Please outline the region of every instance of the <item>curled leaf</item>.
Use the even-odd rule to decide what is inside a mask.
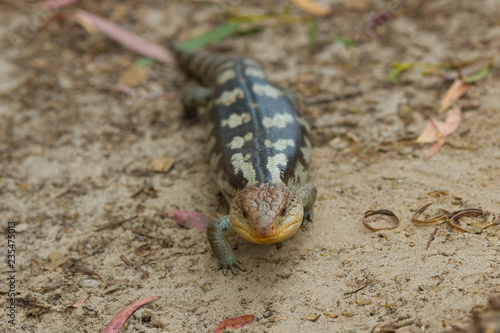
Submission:
[[[102,333],[118,333],[128,319],[137,309],[150,302],[161,297],[159,296],[150,297],[134,302],[133,304],[119,312],[112,320],[110,324],[103,329]]]
[[[254,320],[254,315],[242,315],[244,316],[235,317],[227,319],[221,322],[217,327],[215,331],[215,333],[222,333],[226,328],[231,329],[240,328]]]
[[[400,223],[399,219],[392,211],[383,209],[384,210],[369,210],[365,212],[362,218],[362,223],[369,229],[373,231],[386,230],[394,229],[398,227]],[[372,223],[368,222],[366,218],[373,215],[385,215],[391,217],[393,222],[393,225],[377,227],[373,226]]]

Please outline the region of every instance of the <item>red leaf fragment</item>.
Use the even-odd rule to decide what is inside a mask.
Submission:
[[[128,319],[137,309],[150,302],[161,297],[159,296],[150,297],[134,302],[133,304],[119,312],[112,320],[110,324],[103,329],[102,333],[118,333]]]
[[[77,2],[79,0],[49,0],[42,2],[40,5],[42,9],[47,10],[53,10],[68,6],[72,4]]]
[[[198,212],[192,211],[177,210],[170,213],[169,216],[178,224],[184,227],[191,229],[196,229],[204,233],[206,232],[208,224],[210,222],[208,218]]]
[[[452,84],[445,94],[441,101],[439,110],[438,111],[439,115],[445,111],[463,95],[467,92],[472,89],[471,85],[466,83],[461,79],[456,79]]]
[[[240,328],[244,326],[244,325],[253,321],[254,319],[254,315],[242,315],[244,316],[235,317],[224,320],[218,325],[215,331],[215,333],[222,333],[226,328],[231,329]]]
[[[68,306],[71,307],[76,308],[80,306],[92,296],[90,294],[89,296],[76,302],[75,304]]]
[[[376,27],[384,24],[391,20],[393,18],[393,14],[390,11],[386,10],[382,10],[380,11],[375,13],[370,20],[366,23],[365,28],[365,32],[371,39],[375,39],[377,38],[377,34]]]
[[[75,14],[75,20],[84,26],[88,31],[92,32],[92,29],[87,26],[92,25],[92,26],[127,48],[141,55],[166,63],[177,64],[174,55],[165,48],[152,43],[116,24],[102,17],[90,13],[83,10],[78,10]]]

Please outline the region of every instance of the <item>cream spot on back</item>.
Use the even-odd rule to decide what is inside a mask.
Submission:
[[[243,98],[244,96],[244,91],[239,87],[237,87],[232,90],[229,90],[222,92],[222,94],[217,98],[216,103],[218,105],[223,105],[228,106],[234,103],[235,103],[238,98]]]
[[[226,119],[222,120],[221,125],[223,127],[225,127],[234,128],[250,121],[251,117],[250,113],[246,112],[245,112],[240,115],[238,114],[232,114]]]
[[[279,166],[286,167],[287,161],[286,155],[282,153],[280,153],[275,155],[268,158],[267,168],[271,175],[273,183],[274,182],[280,182],[281,180],[281,171],[279,167]]]
[[[286,149],[288,146],[293,147],[295,147],[295,143],[294,140],[290,139],[279,139],[275,142],[270,141],[272,140],[265,140],[264,145],[269,148],[273,148],[277,150],[286,150]]]
[[[273,98],[277,98],[283,95],[281,91],[278,89],[269,84],[261,84],[257,83],[252,86],[252,88],[253,92],[258,95],[261,95]]]
[[[236,174],[240,172],[242,173],[245,179],[247,179],[248,183],[247,185],[252,185],[256,183],[256,173],[253,167],[251,160],[251,154],[249,153],[244,156],[242,153],[235,153],[231,158],[231,163],[233,167]]]
[[[245,75],[255,77],[261,78],[265,78],[265,74],[264,73],[260,68],[254,67],[246,67],[244,73]]]
[[[310,125],[304,117],[300,116],[296,118],[298,119],[296,120],[300,123],[299,124],[303,126],[307,132],[310,132],[311,127],[310,126]]]
[[[245,142],[249,141],[253,139],[253,133],[249,132],[251,133],[247,133],[244,137],[236,136],[234,137],[228,145],[230,148],[231,149],[240,149],[244,146]]]
[[[293,123],[295,118],[291,115],[287,113],[283,113],[281,114],[275,114],[274,117],[264,117],[262,121],[263,126],[267,128],[271,127],[275,127],[282,128],[286,127],[288,123]]]
[[[227,69],[225,70],[217,76],[217,81],[216,79],[217,84],[223,84],[228,81],[232,79],[236,78],[236,72],[232,69]]]

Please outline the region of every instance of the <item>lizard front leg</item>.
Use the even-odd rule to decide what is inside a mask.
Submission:
[[[244,270],[240,259],[236,257],[226,237],[234,236],[236,233],[230,221],[229,215],[228,215],[217,218],[209,223],[207,231],[208,240],[214,253],[218,260],[217,271],[222,269],[224,275],[226,275],[229,268],[234,275],[236,275],[236,269]]]
[[[317,191],[316,187],[313,184],[309,183],[302,186],[297,192],[302,202],[304,209],[304,214],[303,221],[301,227],[304,227],[313,217],[313,205],[316,199]]]
[[[198,108],[207,106],[213,94],[213,88],[200,87],[198,88],[193,88],[187,91],[182,95],[181,100],[184,110],[184,114],[185,118],[192,119],[197,118],[198,114]]]

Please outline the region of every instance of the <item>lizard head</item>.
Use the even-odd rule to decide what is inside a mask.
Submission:
[[[243,238],[251,242],[259,244],[269,244],[279,242],[289,238],[300,228],[303,218],[303,205],[298,195],[286,185],[282,184],[263,183],[258,185],[249,186],[240,191],[233,199],[230,205],[230,216],[231,222],[236,232]]]

